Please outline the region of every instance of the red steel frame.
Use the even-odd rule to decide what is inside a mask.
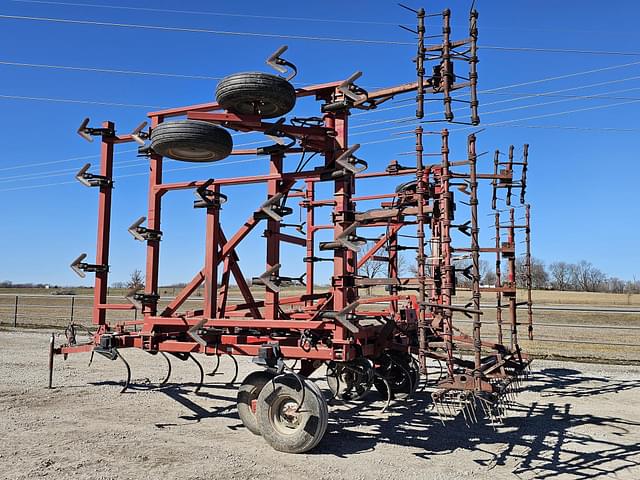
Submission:
[[[230,235],[222,229],[220,207],[207,206],[204,266],[163,310],[158,309],[160,238],[147,239],[146,280],[142,302],[143,320],[108,324],[106,311],[132,309],[135,305],[107,303],[112,181],[99,187],[96,264],[105,267],[96,272],[93,324],[98,328],[90,344],[68,344],[54,349],[59,355],[92,350],[108,335],[114,348],[134,347],[153,352],[258,355],[263,345],[277,343],[284,357],[301,359],[306,374],[319,366],[316,360],[345,362],[363,356],[375,359],[391,348],[419,354],[423,374],[427,357],[443,360],[447,366],[446,378],[438,385],[444,390],[495,391],[493,382],[527,366],[527,358],[520,352],[517,335],[515,273],[515,229],[523,228],[527,236],[527,266],[530,262],[528,205],[525,226],[516,226],[511,208],[506,244],[496,240],[495,248],[481,248],[478,241],[477,180],[490,180],[495,190],[506,187],[508,205],[512,188],[522,188],[524,204],[525,172],[520,182],[514,181],[512,149],[505,170],[499,171],[497,155],[493,174],[476,173],[475,135],[470,135],[466,160],[453,162],[449,159],[449,132],[441,131],[441,162],[423,165],[423,128],[416,128],[416,168],[405,168],[392,161],[384,171],[355,173],[341,172],[335,159],[348,149],[348,108],[324,111],[321,126],[297,126],[267,122],[259,117],[225,112],[216,102],[149,112],[152,130],[169,119],[177,117],[210,122],[240,132],[271,132],[275,129],[298,141],[298,145],[269,155],[268,174],[164,184],[162,156],[150,154],[147,229],[160,232],[163,195],[173,191],[198,188],[206,184],[217,195],[232,185],[265,184],[268,199],[286,194],[306,209],[306,235],[301,237],[283,233],[279,220],[260,216],[263,200],[259,201],[244,225]],[[240,267],[237,247],[264,219],[267,227],[265,271],[280,263],[281,242],[303,246],[307,260],[305,293],[286,297],[266,284],[264,300],[256,301]],[[386,233],[362,254],[340,245],[331,247],[333,268],[330,288],[318,293],[315,285],[316,232],[331,229],[336,243],[350,233],[357,238],[354,228],[386,227]],[[495,292],[499,314],[503,310],[502,297],[508,300],[511,348],[503,347],[501,329],[496,343],[483,341],[480,335],[480,292]],[[452,246],[455,182],[468,182],[471,208],[471,247]],[[398,266],[398,233],[409,224],[417,230],[417,277],[401,278]],[[455,253],[471,253],[471,287],[473,302],[471,308],[452,305],[456,289]],[[416,179],[416,189],[356,197],[356,184],[366,180],[387,177],[410,177]],[[500,273],[495,288],[479,286],[479,253],[496,253],[496,267],[506,258],[508,282],[502,283]],[[112,180],[114,145],[134,141],[133,135],[102,134],[100,175]],[[311,96],[326,105],[344,99],[340,81],[297,89],[297,98]],[[286,172],[283,163],[285,154],[321,153],[323,166],[311,170]],[[425,88],[424,71],[418,73],[418,81],[368,93],[370,102],[413,91],[423,97]],[[370,259],[382,259],[390,264],[386,279],[362,279],[357,272]],[[473,315],[473,335],[466,335],[452,324],[455,311]],[[184,303],[202,284],[205,288],[202,309],[188,312],[180,311]],[[464,44],[449,41],[447,32],[442,54],[442,78],[451,77],[450,49]],[[448,115],[452,90],[476,84],[474,75],[470,83],[456,84],[443,79],[443,88],[431,86],[433,92],[444,92]],[[361,298],[358,289],[382,284],[390,287],[390,295]],[[316,199],[316,182],[333,182],[333,200]],[[332,224],[316,224],[315,207],[332,206]],[[228,296],[232,276],[245,302],[231,305]],[[379,200],[382,208],[358,212],[357,203]],[[473,352],[473,361],[454,357],[454,351],[465,346]],[[232,155],[257,155],[259,150],[233,150]],[[529,329],[531,333],[531,297],[528,293]],[[461,165],[470,167],[467,173],[452,171]],[[114,123],[104,122],[104,130],[114,131]],[[422,46],[420,56],[436,50]],[[496,213],[496,234],[503,228]],[[406,289],[416,289],[418,294],[401,294]],[[386,247],[387,257],[377,254]],[[475,60],[475,39],[471,50]],[[302,191],[291,190],[301,184]],[[424,251],[430,242],[430,254]]]

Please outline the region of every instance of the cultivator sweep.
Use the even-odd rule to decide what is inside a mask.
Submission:
[[[77,342],[75,325],[68,326],[65,345],[50,345],[50,387],[54,355],[84,352],[96,353],[125,363],[128,374],[123,391],[129,387],[131,372],[121,350],[134,347],[164,358],[169,368],[159,386],[168,384],[171,373],[171,357],[195,363],[200,373],[196,393],[221,364],[222,357],[231,359],[238,377],[237,355],[251,356],[261,369],[244,378],[238,393],[238,413],[245,426],[280,451],[303,452],[315,447],[325,433],[328,415],[327,399],[309,376],[324,366],[332,403],[360,400],[374,388],[383,396],[385,410],[395,401],[428,388],[441,420],[460,416],[471,423],[483,412],[492,422],[502,417],[530,364],[518,343],[517,306],[528,305],[529,339],[532,335],[529,230],[529,207],[525,202],[528,148],[525,144],[520,161],[515,161],[513,146],[505,158],[496,151],[492,172],[478,172],[477,132],[468,136],[466,155],[451,157],[448,131],[424,131],[426,95],[443,100],[445,122],[479,125],[476,69],[477,11],[471,10],[469,36],[461,41],[450,40],[450,10],[433,15],[444,20],[440,45],[425,46],[425,10],[417,10],[416,81],[369,92],[355,83],[362,73],[335,82],[296,88],[290,82],[298,68],[283,58],[284,46],[266,60],[284,77],[263,73],[244,73],[228,76],[218,84],[215,102],[150,112],[150,130],[144,122],[129,135],[118,135],[111,121],[93,129],[85,119],[77,132],[85,139],[101,138],[100,173],[92,174],[87,164],[76,176],[84,186],[99,189],[98,236],[95,264],[86,263],[84,253],[70,265],[78,274],[95,273],[94,329],[87,343]],[[145,290],[129,294],[129,303],[107,303],[114,146],[135,141],[150,167],[148,211],[128,228],[134,239],[147,243]],[[160,209],[164,195],[180,190],[193,190],[196,198],[192,206],[205,217],[206,233],[203,267],[170,303],[160,306],[158,271],[162,237]],[[373,109],[392,98],[416,91],[415,165],[405,166],[392,159],[384,169],[371,172],[368,161],[358,158],[359,146],[348,141],[350,111]],[[190,162],[215,162],[231,155],[259,155],[269,164],[268,174],[167,183],[163,179],[163,157]],[[241,267],[239,245],[261,227],[267,250],[264,271],[249,283]],[[491,246],[480,246],[479,191],[482,181],[491,188],[496,239]],[[233,233],[223,227],[224,209],[235,202],[233,186],[256,185],[255,206],[246,195],[236,205],[246,206],[247,220]],[[529,292],[525,303],[516,300],[516,235],[525,231],[526,253],[524,262]],[[481,337],[481,315],[489,309],[480,302],[482,292],[496,299],[496,338]],[[229,132],[261,132],[274,143],[254,149],[235,149]],[[302,97],[313,97],[319,104],[318,117],[285,117]],[[480,254],[495,254],[496,278],[494,286],[481,283]],[[107,311],[136,309],[141,319],[108,323]],[[301,248],[300,270],[280,254],[284,243]],[[318,263],[331,264],[330,287],[317,287]],[[516,224],[512,193],[517,191],[526,215],[524,225]],[[469,122],[454,121],[453,103],[469,104]],[[186,311],[183,304],[202,286],[204,291],[200,308]],[[385,275],[368,277],[363,273],[368,262],[383,262]],[[194,354],[215,356],[215,370],[207,374]],[[425,152],[425,138],[438,138],[439,153]],[[409,252],[415,253],[415,266],[407,272],[401,268]],[[244,300],[231,304],[232,279]],[[301,218],[290,221],[293,201],[299,203]],[[299,158],[296,169],[285,169],[285,158]],[[469,90],[470,101],[451,95],[458,90]],[[332,185],[333,196],[320,198],[325,184]],[[503,343],[503,328],[509,326],[508,346]],[[505,208],[498,210],[499,195],[504,194]],[[356,185],[365,187],[366,194],[356,195]],[[303,293],[285,293],[293,285]],[[380,179],[394,187],[380,188]]]

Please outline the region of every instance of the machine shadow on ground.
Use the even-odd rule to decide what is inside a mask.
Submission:
[[[386,419],[368,406],[358,409],[346,409],[335,412],[327,434],[315,452],[344,457],[373,450],[378,443],[388,443],[419,449],[417,456],[427,459],[436,455],[450,454],[459,449],[466,450],[476,457],[476,462],[490,469],[510,463],[514,465],[512,473],[541,479],[564,475],[581,480],[612,475],[630,468],[640,467],[640,450],[637,445],[640,438],[640,423],[619,418],[576,413],[570,399],[586,396],[612,394],[626,390],[636,390],[640,395],[640,381],[613,381],[605,378],[586,376],[575,370],[560,368],[543,370],[534,374],[526,389],[546,396],[567,397],[564,403],[537,401],[528,404],[515,402],[500,426],[492,426],[487,419],[479,419],[478,423],[467,425],[461,415],[454,421],[443,426],[427,393],[406,402],[397,402]],[[595,436],[587,433],[596,429],[608,431],[607,436]],[[591,382],[601,382],[600,386],[583,385]]]
[[[526,386],[526,391],[538,393],[542,400],[529,403],[514,402],[500,425],[493,425],[478,412],[478,423],[467,424],[461,414],[453,421],[443,424],[433,407],[428,389],[407,400],[393,401],[387,413],[379,413],[385,403],[374,390],[358,403],[333,407],[327,432],[320,444],[309,454],[334,456],[344,458],[373,451],[380,444],[384,443],[417,449],[415,455],[426,460],[434,456],[451,454],[457,450],[466,450],[476,463],[490,469],[507,466],[514,474],[541,479],[564,475],[577,479],[588,479],[609,475],[640,467],[640,422],[605,416],[577,413],[570,399],[596,395],[613,395],[622,391],[640,391],[640,380],[612,380],[605,377],[590,376],[569,368],[550,368],[534,373]],[[156,424],[157,429],[200,422],[206,419],[225,418],[235,422],[227,428],[243,430],[235,409],[236,384],[206,383],[197,395],[193,392],[199,383],[168,384],[156,390],[189,410],[191,414],[178,417],[179,422]],[[146,384],[133,382],[131,392],[150,388]],[[543,398],[551,396],[567,400],[545,402]],[[121,385],[121,383],[106,381],[94,385]],[[607,431],[606,435],[593,436],[590,431]],[[218,404],[212,408],[208,406],[212,401]]]

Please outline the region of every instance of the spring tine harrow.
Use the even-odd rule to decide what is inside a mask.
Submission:
[[[228,354],[232,361],[234,365],[234,374],[231,380],[227,382],[227,385],[231,385],[234,384],[237,379],[239,372],[239,365],[234,355]]]
[[[232,354],[226,353],[229,357],[233,363],[234,367],[234,373],[232,379],[224,383],[227,385],[231,385],[235,383],[237,379],[239,372],[239,368],[238,363],[236,359]],[[221,363],[221,354],[215,354],[216,360],[215,366],[211,372],[207,373],[207,376],[212,376],[212,377],[216,375],[220,367]]]
[[[155,388],[159,388],[165,386],[169,380],[171,376],[172,372],[172,365],[170,360],[168,356],[164,352],[160,351],[149,351],[148,353],[152,355],[157,355],[158,353],[166,360],[167,364],[167,372],[164,378],[159,382]]]
[[[166,385],[169,380],[172,373],[172,365],[169,357],[163,352],[159,352],[161,355],[166,360],[168,369],[167,368],[167,373],[164,379],[160,382],[159,386],[163,386]]]
[[[215,365],[213,369],[210,373],[207,373],[207,376],[215,376],[217,372],[220,365],[220,354],[217,354],[215,355],[216,361]]]
[[[128,388],[130,384],[131,378],[131,369],[129,364],[118,349],[114,349],[114,350],[116,357],[120,359],[124,364],[126,368],[127,374],[127,376],[124,384],[122,390],[121,388],[120,393],[124,393]]]
[[[200,362],[196,359],[194,355],[190,353],[188,356],[189,360],[190,359],[195,363],[198,368],[199,372],[199,381],[194,393],[198,393],[202,387],[204,383],[204,370]]]
[[[384,414],[390,406],[392,398],[392,392],[391,387],[388,380],[383,376],[374,370],[374,375],[378,378],[384,383],[386,392],[387,394],[387,398],[384,407],[380,410],[379,414]]]

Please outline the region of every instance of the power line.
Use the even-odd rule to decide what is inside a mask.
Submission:
[[[539,97],[562,98],[569,98],[586,100],[589,99],[598,99],[621,100],[631,100],[636,99],[631,97],[621,97],[606,95],[562,95],[550,93],[533,93],[515,92],[510,93],[495,93],[495,95],[502,95],[506,96],[511,95],[516,95],[520,98],[534,98]]]
[[[636,103],[640,103],[640,98],[628,101],[583,108],[533,116],[517,119],[484,124],[478,126],[461,128],[452,130],[452,131],[465,130],[472,128],[482,128],[492,126],[496,126],[509,123],[527,120],[542,118],[598,109],[607,108]],[[546,105],[550,103],[559,103],[559,101],[555,101],[553,102],[545,102],[541,104],[534,104],[489,112],[483,112],[482,115],[485,116],[491,114],[500,113],[504,111],[510,111],[536,107]],[[358,132],[352,135],[353,136],[390,131],[407,128],[406,124],[401,126],[390,127],[372,130],[365,132]]]
[[[633,66],[640,65],[640,61],[634,62],[611,66],[594,69],[556,76],[524,82],[501,87],[497,87],[485,90],[479,90],[478,93],[490,93],[506,89],[537,84],[549,81],[559,80],[578,76],[606,71]]]
[[[620,104],[611,104],[594,107],[554,113],[553,114],[517,119],[504,122],[499,122],[477,126],[464,127],[450,130],[452,132],[488,127],[525,128],[556,129],[563,129],[581,131],[595,131],[610,132],[633,133],[640,131],[640,129],[631,129],[608,127],[593,127],[565,126],[537,125],[528,125],[508,124],[511,122],[516,122],[531,119],[578,112],[616,106]],[[189,167],[170,169],[164,171],[171,172],[189,170],[215,165],[220,166],[258,161],[263,157],[227,162],[220,162],[213,164],[206,164]],[[75,181],[64,182],[25,186],[17,187],[6,189],[0,189],[0,193],[5,192],[32,189],[38,189],[53,186],[57,186],[75,184]],[[398,141],[401,140],[414,139],[415,135],[403,135],[390,138],[359,143],[362,145],[371,145]],[[147,175],[149,172],[142,172],[118,176],[117,180],[125,178]],[[632,102],[623,102],[622,104],[639,102],[637,100]]]
[[[223,77],[218,77],[202,75],[195,75],[155,72],[151,72],[128,70],[93,67],[68,66],[62,65],[55,65],[28,63],[4,61],[0,60],[0,65],[37,68],[65,70],[117,74],[131,75],[150,76],[177,78],[203,80],[219,80]]]
[[[530,108],[533,108],[582,98],[569,97],[568,99],[556,100],[555,101],[532,104],[505,109],[487,112],[483,112],[483,115],[487,115]],[[403,117],[378,121],[353,126],[352,129],[366,127],[381,124],[400,122],[413,120],[413,117]],[[1,181],[18,181],[16,179],[24,179],[29,177],[52,176],[58,176],[58,171],[53,171],[34,175],[28,174],[10,177],[2,179]],[[408,127],[405,125],[370,130],[363,132],[359,132],[352,134],[355,136],[396,130]],[[235,145],[239,147],[244,146],[257,145],[262,144],[265,140],[251,142]],[[636,90],[640,90],[640,87],[633,88],[610,92],[612,93]],[[588,87],[592,85],[573,87],[569,89],[559,90],[562,91]],[[497,103],[502,103],[503,101],[486,103],[485,105],[489,105]],[[601,82],[594,85],[599,85],[603,83],[609,83],[617,81],[611,81],[609,82]],[[640,101],[640,99],[628,99],[634,101]],[[598,96],[592,96],[588,98],[598,98]],[[17,168],[21,167],[9,167],[8,169]],[[528,97],[521,97],[514,100],[516,100]],[[46,165],[53,162],[45,162]],[[79,159],[84,157],[75,157]],[[64,162],[65,160],[56,162]],[[34,166],[32,165],[24,165],[27,166]]]
[[[526,105],[505,109],[487,112],[483,112],[483,115],[487,115],[530,108],[532,108],[574,100],[577,98],[571,97],[569,99],[565,99]],[[361,128],[374,125],[381,124],[413,120],[413,116],[397,118],[373,122],[357,125],[351,128]],[[39,165],[45,165],[55,163],[60,163],[72,160],[98,157],[98,155],[85,157],[75,157],[68,159],[29,165],[7,167],[0,169],[0,171]],[[405,124],[397,126],[359,132],[352,134],[355,136],[396,130],[407,127]],[[640,99],[632,99],[629,101],[599,106],[604,108],[611,106],[623,105],[640,101]],[[237,146],[246,146],[262,144],[265,140],[260,140],[236,145]],[[576,111],[585,111],[582,109],[563,112],[557,112],[546,116],[559,115]],[[589,87],[593,85],[587,85],[565,89],[560,91],[572,90]],[[640,89],[640,87],[633,88],[610,92],[612,93],[636,90]],[[8,179],[17,178],[23,179],[30,174],[25,175],[11,177],[3,180],[16,181]],[[598,85],[618,82],[619,80],[603,82],[594,85]],[[518,121],[534,118],[544,118],[536,116],[523,119],[513,120]],[[46,175],[55,176],[57,172],[47,172]],[[497,126],[501,123],[486,124],[485,126]],[[37,174],[32,177],[39,177],[46,174]],[[485,104],[488,105],[498,103],[502,103],[502,101]],[[243,133],[236,133],[234,136],[245,134]]]
[[[34,4],[42,4],[60,6],[67,6],[138,11],[164,13],[229,17],[274,20],[318,22],[325,23],[355,24],[372,25],[383,25],[396,27],[404,20],[399,20],[396,22],[385,22],[369,20],[350,20],[331,18],[305,17],[296,17],[261,15],[245,14],[222,12],[168,9],[144,7],[138,7],[115,5],[106,5],[38,0],[9,0],[15,3]],[[567,29],[535,28],[519,26],[515,27],[503,27],[483,26],[483,30],[518,31],[526,30],[531,31],[556,32],[560,31],[564,33],[568,32],[579,33],[599,33],[604,30]],[[441,29],[441,24],[431,24],[427,23],[427,28]],[[616,30],[616,33],[625,33],[630,34],[634,32]],[[467,27],[467,25],[454,25],[461,28]]]
[[[601,55],[611,56],[609,55],[624,56],[640,56],[640,52],[609,51],[593,50],[570,49],[552,48],[522,47],[496,46],[482,46],[482,48],[500,51],[536,52],[551,53],[576,54]]]
[[[220,80],[225,77],[214,76],[182,74],[159,72],[152,72],[135,70],[115,69],[96,67],[59,65],[19,62],[0,60],[0,65],[19,67],[38,68],[56,70],[79,71],[84,72],[105,73],[127,75],[152,76],[158,77],[200,80]],[[303,87],[314,84],[306,82],[291,82],[297,86]]]
[[[562,112],[556,112],[549,114],[507,121],[506,123],[514,122],[536,118],[541,118],[600,108],[605,108],[614,106],[640,102],[640,99],[632,99],[628,101],[604,105],[598,107],[573,110]],[[32,178],[39,178],[43,176],[60,176],[62,171],[70,171],[73,169],[66,169],[34,174],[26,174],[9,177],[5,177],[2,181],[12,182],[13,181],[21,181]],[[567,101],[575,100],[575,98],[571,97],[566,99],[527,105],[505,109],[482,113],[485,115],[536,107]],[[99,157],[99,155],[77,157],[49,162],[8,167],[2,168],[1,170],[7,170],[60,163],[73,160]],[[354,126],[354,128],[394,122],[413,120],[413,117],[403,117],[394,119],[372,122]],[[355,136],[396,130],[408,127],[405,125],[399,126],[370,130],[353,134]],[[261,144],[265,141],[263,139],[258,141],[251,142],[235,145],[238,146],[245,146]],[[499,126],[506,122],[495,122],[490,124],[486,124],[483,126]],[[640,87],[621,90],[618,92],[640,89]],[[634,131],[633,129],[629,130],[614,129],[614,131]],[[137,150],[127,150],[118,153],[132,152]],[[583,88],[588,86],[574,87],[570,89]],[[137,160],[126,162],[129,163],[137,162]],[[366,143],[382,143],[381,141]],[[233,136],[241,135],[237,133]],[[544,128],[540,126],[536,128]]]
[[[493,123],[485,124],[485,127],[502,125],[520,121],[543,118],[573,113],[596,110],[606,108],[611,108],[613,107],[631,104],[640,103],[640,100],[632,100],[628,101],[620,102],[615,103],[583,108],[559,112],[555,112],[547,114],[537,115],[519,119],[503,121]]]
[[[91,159],[100,157],[99,153],[98,154],[90,155],[74,157],[58,160],[26,164],[18,165],[7,167],[0,168],[0,171],[5,171],[18,169],[30,167],[36,167],[64,163],[71,161]],[[114,152],[115,155],[133,152],[138,150],[136,149],[130,149],[128,150],[123,150]]]
[[[62,6],[73,6],[97,8],[126,10],[133,11],[186,14],[216,16],[244,18],[297,21],[332,23],[397,26],[397,23],[391,22],[386,22],[362,20],[329,19],[306,17],[292,17],[244,14],[204,11],[183,10],[156,8],[113,5],[103,5],[80,3],[47,1],[41,0],[10,0],[16,3],[43,4]]]
[[[0,95],[0,98],[46,101],[53,102],[119,106],[137,108],[143,107],[148,108],[165,108],[163,107],[86,100],[62,99],[39,97],[32,97],[9,95]],[[640,78],[640,76],[630,77],[563,89],[537,94],[526,94],[518,98],[486,103],[482,103],[485,106],[500,103],[509,102],[536,96],[542,96],[585,88],[607,85]],[[640,64],[640,62],[628,63],[573,73],[559,76],[549,77],[528,82],[526,84],[540,83],[565,78],[605,71]],[[89,156],[73,157],[66,159],[6,167],[0,168],[1,171],[62,163],[70,161],[93,158],[98,158],[99,154]],[[352,129],[362,128],[373,125],[409,120],[414,117],[401,117],[352,126]],[[493,93],[500,90],[524,85],[523,82],[480,91],[484,93]],[[385,109],[380,109],[354,113],[353,116],[361,115],[374,112],[409,107],[413,105],[402,105]],[[359,133],[361,134],[392,130],[406,127],[400,126]],[[533,104],[515,108],[515,109],[530,108],[544,104]],[[259,141],[236,146],[259,144],[263,141]],[[128,152],[136,150],[117,151],[116,154]],[[584,96],[584,98],[599,98],[595,96]],[[483,112],[484,115],[498,112]],[[579,99],[583,96],[569,97]]]
[[[553,100],[551,101],[538,103],[496,110],[489,112],[484,112],[483,115],[486,115],[500,113],[518,110],[529,108],[538,107],[555,104],[578,100],[582,98],[568,97],[570,98],[563,98],[559,100]],[[640,90],[640,87],[635,87],[626,89],[619,90],[615,90],[609,93],[621,93],[631,91],[635,91]],[[519,97],[515,99],[509,99],[513,101],[529,98],[526,96],[522,97]],[[502,103],[504,102],[491,102],[491,104]],[[630,99],[633,100],[640,100],[640,99]]]
[[[106,73],[128,75],[151,76],[188,79],[201,80],[219,80],[223,78],[218,76],[196,75],[159,72],[155,72],[97,67],[83,66],[54,65],[0,60],[0,65],[19,67],[37,68],[61,70]],[[640,61],[628,63],[584,71],[521,83],[510,86],[504,86],[493,89],[485,90],[479,90],[479,93],[492,93],[496,91],[519,86],[530,85],[543,82],[568,78],[576,76],[606,71],[633,66],[640,65]]]
[[[0,171],[12,170],[64,163],[72,161],[92,159],[101,157],[100,153],[92,155],[81,156],[46,162],[32,163],[16,165],[9,167],[0,168]],[[41,172],[37,174],[23,174],[0,178],[0,182],[7,181],[17,181],[15,179],[24,179],[28,177],[57,176],[56,174],[63,171],[70,172],[75,171],[75,168],[65,169],[67,168],[46,172]],[[249,146],[263,143],[266,140],[260,140],[260,141],[236,144],[235,147]],[[119,150],[114,151],[114,155],[117,155],[127,153],[138,152],[137,148],[133,149]],[[141,160],[138,159],[115,163],[115,166],[136,162],[142,164]],[[255,132],[239,132],[232,134],[232,137],[244,136]]]
[[[405,42],[386,40],[364,39],[329,37],[301,35],[248,32],[244,32],[195,28],[165,26],[109,22],[42,17],[10,15],[0,15],[0,19],[21,20],[81,25],[100,26],[124,28],[195,33],[203,33],[219,35],[253,37],[272,38],[302,40],[336,42],[378,45],[416,45],[412,42]]]
[[[547,102],[542,102],[486,112],[480,112],[483,116],[500,113],[538,107],[570,101],[580,100],[580,97],[570,97],[559,100],[555,100]],[[401,117],[377,122],[373,122],[356,126],[351,128],[361,127],[378,124],[401,122],[414,119],[414,117]],[[387,131],[391,131],[406,128],[406,124],[397,126],[359,132],[354,133],[353,135],[362,135]],[[600,82],[596,84],[575,87],[559,90],[557,92],[572,90],[605,84],[615,83],[622,80],[614,80],[606,82]],[[520,100],[528,98],[528,96],[524,96],[511,99],[481,104],[485,106]],[[635,87],[609,92],[612,93],[620,93],[628,91],[635,91],[640,90],[640,87]],[[442,114],[445,112],[428,112],[432,115]],[[634,101],[640,101],[640,99],[627,99]],[[454,112],[463,110],[461,109],[453,109]],[[588,98],[599,98],[596,96],[592,96]],[[640,76],[636,77],[632,77],[632,79],[640,78]]]
[[[52,171],[37,173],[31,173],[11,176],[9,177],[4,177],[0,179],[0,184],[5,183],[10,183],[26,181],[38,178],[46,178],[64,176],[69,176],[77,171],[77,167],[69,168],[59,169]],[[114,163],[114,168],[130,168],[139,166],[143,164],[141,160],[136,158],[132,160],[127,160]]]
[[[633,76],[620,79],[610,80],[602,82],[567,88],[546,92],[544,93],[551,94],[560,93],[582,89],[596,87],[640,79],[640,76]],[[374,113],[377,111],[386,111],[405,108],[413,107],[413,104],[404,104],[396,106],[352,114],[352,116],[362,115],[370,112]],[[494,105],[496,104],[512,102],[524,99],[529,98],[530,94],[525,95],[520,97],[492,102],[486,103],[481,103],[481,106]],[[493,93],[498,90],[502,90],[523,85],[521,84],[513,84],[489,90],[479,91],[479,93]],[[558,77],[551,77],[547,79],[542,79],[534,81],[536,83],[558,79]],[[454,112],[462,110],[463,109],[454,109]],[[592,72],[590,71],[586,72],[581,72],[584,74]],[[572,77],[577,74],[571,74]]]
[[[579,76],[633,66],[640,65],[640,61],[605,67],[556,76],[539,79],[531,81],[502,86],[484,90],[480,90],[479,93],[492,93],[503,90],[517,87],[536,84]],[[9,99],[37,101],[44,101],[61,103],[84,104],[110,106],[129,108],[165,108],[164,106],[148,105],[142,105],[112,102],[41,97],[10,95],[0,95],[0,98]],[[352,114],[352,116],[356,116],[411,107],[414,105],[408,104],[365,111]],[[631,78],[613,80],[591,85],[596,86],[621,82],[640,77],[629,77]],[[93,67],[76,67],[50,66],[50,68],[58,68],[81,69],[93,70]],[[144,75],[154,75],[157,73],[151,72],[137,72]],[[15,64],[18,62],[4,62],[0,61],[0,64]],[[25,64],[20,64],[34,66],[38,64]],[[112,70],[115,72],[124,72],[121,70]],[[570,91],[566,89],[555,92]],[[587,87],[577,87],[573,89],[586,88]],[[175,75],[173,74],[158,74],[161,75]],[[107,70],[109,69],[94,69],[97,70]],[[205,76],[195,76],[199,78]]]
[[[33,21],[68,24],[141,29],[148,30],[169,31],[193,33],[204,33],[218,35],[253,37],[332,42],[379,45],[415,46],[415,42],[407,42],[387,40],[332,37],[286,34],[216,30],[191,27],[180,27],[97,21],[44,17],[40,17],[0,14],[0,19]],[[500,46],[480,44],[478,48],[487,50],[531,52],[581,54],[615,56],[640,56],[640,52],[624,51],[609,51],[528,47]]]
[[[121,107],[134,108],[157,109],[166,108],[163,106],[154,105],[134,104],[86,100],[65,99],[46,97],[38,97],[0,94],[0,98],[18,100],[41,101],[60,103],[85,104],[107,106]]]
[[[493,127],[521,128],[540,129],[565,130],[606,132],[629,133],[633,133],[640,132],[640,128],[597,127],[564,126],[554,125],[538,125],[516,124],[511,124],[507,125],[493,125]]]
[[[220,162],[201,164],[195,166],[178,168],[169,169],[163,170],[166,172],[172,172],[196,169],[199,168],[237,164],[252,162],[265,159],[262,157],[257,157],[255,158],[225,162]],[[68,185],[78,183],[75,181],[67,181],[69,182],[50,183],[37,185],[16,187],[5,189],[0,189],[0,192],[5,192],[37,188],[42,188],[52,186]],[[117,181],[121,179],[126,178],[148,175],[147,171],[144,172],[134,173],[118,176],[115,180]]]

